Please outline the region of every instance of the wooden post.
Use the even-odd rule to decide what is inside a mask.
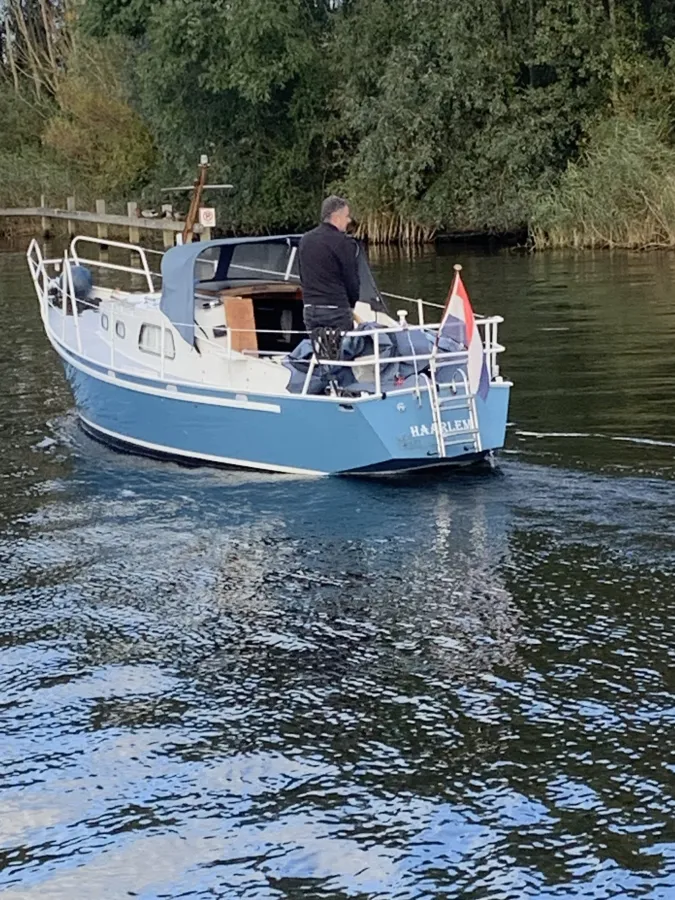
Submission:
[[[41,220],[41,227],[42,235],[44,239],[48,239],[50,236],[50,223],[48,218],[42,215]],[[46,209],[46,199],[43,193],[40,198],[40,205],[42,209]]]
[[[68,233],[71,238],[76,235],[75,224],[73,220],[67,220],[67,229]],[[71,196],[67,198],[66,205],[68,211],[75,211],[76,207],[75,202],[75,196]]]
[[[192,241],[194,236],[194,225],[198,221],[199,209],[201,202],[201,198],[206,178],[206,173],[209,166],[207,155],[202,155],[200,161],[198,177],[194,182],[193,188],[193,192],[182,235],[183,243],[188,243]]]
[[[99,239],[106,239],[108,236],[108,230],[107,225],[99,223],[97,226],[97,235]],[[95,202],[97,214],[105,215],[106,211],[106,202],[102,199],[97,199]]]
[[[133,244],[140,244],[140,231],[138,228],[129,226],[129,242]],[[131,218],[138,217],[138,204],[134,201],[127,202],[127,215]]]
[[[168,231],[163,231],[163,245],[166,250],[174,245],[174,232]],[[172,204],[161,204],[161,214],[163,218],[172,219],[173,217],[173,208]]]

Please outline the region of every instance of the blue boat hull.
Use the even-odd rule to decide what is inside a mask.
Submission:
[[[183,385],[167,385],[156,380],[114,373],[59,348],[83,426],[90,434],[120,448],[154,456],[168,456],[189,463],[213,463],[292,473],[323,474],[391,473],[432,467],[466,465],[480,461],[504,445],[510,384],[493,384],[485,401],[476,399],[480,438],[480,450],[466,431],[470,427],[466,410],[443,410],[443,430],[450,443],[445,457],[439,457],[428,395],[394,394],[364,402],[338,404],[309,396],[273,396],[236,393]]]

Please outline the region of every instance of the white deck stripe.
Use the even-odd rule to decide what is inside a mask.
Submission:
[[[89,367],[72,357],[70,353],[57,341],[48,335],[57,352],[73,367],[96,379],[115,386],[137,392],[171,399],[224,407],[280,414],[281,406],[277,404],[213,397],[207,395],[190,393],[183,390],[178,390],[174,384],[165,388],[158,388],[129,381],[120,376],[105,374]]]

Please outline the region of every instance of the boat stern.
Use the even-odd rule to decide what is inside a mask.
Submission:
[[[370,430],[376,434],[381,448],[381,458],[341,470],[340,474],[391,473],[428,468],[467,466],[490,459],[504,446],[511,384],[504,380],[493,382],[485,398],[460,396],[440,398],[436,405],[427,390],[416,393],[394,394],[359,405],[361,414]]]

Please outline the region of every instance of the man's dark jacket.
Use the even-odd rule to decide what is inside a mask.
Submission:
[[[325,222],[302,236],[299,246],[299,271],[303,294],[304,305],[312,307],[330,306],[337,307],[342,311],[348,311],[354,307],[359,298],[359,280],[355,241],[329,223]]]

